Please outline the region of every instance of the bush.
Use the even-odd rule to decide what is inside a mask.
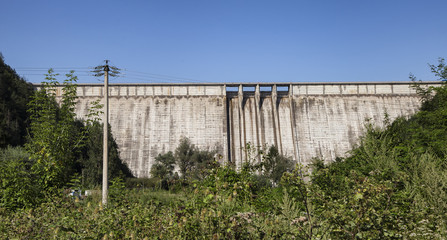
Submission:
[[[0,149],[0,196],[1,198],[0,207],[10,209],[23,208],[30,207],[43,200],[40,187],[36,182],[36,176],[32,173],[31,169],[33,162],[29,159],[29,155],[23,148],[19,147],[12,148],[11,146],[5,149]]]
[[[148,189],[155,189],[157,186],[158,188],[159,180],[158,178],[126,178],[126,188],[131,189],[139,189],[143,190]]]

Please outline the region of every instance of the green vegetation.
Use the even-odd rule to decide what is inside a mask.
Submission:
[[[103,151],[103,124],[96,121],[92,121],[83,126],[87,135],[80,150],[81,154],[78,160],[77,166],[78,168],[76,172],[80,175],[83,188],[94,188],[98,186],[102,183]],[[109,178],[119,177],[123,179],[131,177],[133,176],[126,164],[120,159],[119,154],[118,147],[113,137],[110,125],[109,125],[108,148],[108,172]]]
[[[289,159],[279,154],[275,147],[257,149],[247,146],[249,158],[238,172],[230,165],[217,165],[214,160],[214,154],[197,149],[186,139],[182,139],[176,151],[159,155],[151,172],[155,178],[126,180],[118,177],[110,181],[110,202],[107,208],[101,205],[101,195],[94,194],[83,199],[74,198],[52,191],[50,199],[35,202],[36,190],[26,179],[43,179],[36,174],[47,174],[58,177],[61,170],[50,165],[47,171],[33,172],[34,159],[44,159],[46,164],[54,163],[53,154],[58,154],[59,149],[43,140],[46,153],[53,153],[48,156],[30,157],[37,153],[27,153],[21,148],[6,148],[0,152],[1,161],[2,197],[0,212],[0,238],[58,238],[62,239],[79,238],[102,239],[443,239],[447,238],[447,153],[443,148],[447,143],[447,86],[425,88],[415,85],[423,100],[421,110],[413,116],[385,122],[385,126],[380,128],[369,122],[365,127],[365,133],[357,147],[345,158],[337,158],[333,163],[325,164],[322,160],[314,159],[313,164],[307,167],[298,165],[292,168]],[[160,189],[159,181],[175,179],[175,164],[179,167],[181,175],[179,180],[180,184],[167,185],[166,190]],[[441,58],[438,66],[432,66],[435,75],[445,79],[447,68]],[[78,184],[77,178],[73,178],[65,184]],[[93,146],[97,139],[91,138]],[[71,159],[76,156],[66,155]]]
[[[24,207],[33,207],[38,200],[39,190],[32,183],[36,176],[31,170],[33,162],[29,159],[29,155],[22,147],[9,147],[4,149],[0,149],[0,170],[1,188],[0,195],[1,199],[0,206],[9,209],[14,209]]]
[[[215,152],[208,151],[199,149],[192,144],[188,138],[182,138],[179,145],[175,151],[175,160],[178,166],[179,166],[180,172],[184,180],[188,178],[193,179],[197,179],[202,180],[207,174],[207,170],[218,166],[217,162],[214,158]]]
[[[33,93],[33,87],[22,78],[18,76],[16,72],[9,66],[5,63],[3,57],[0,52],[0,148],[4,148],[8,146],[19,146],[25,144],[26,131],[28,124],[27,104],[29,101]]]
[[[176,161],[174,156],[172,152],[170,150],[168,153],[164,154],[159,154],[155,159],[155,163],[152,165],[151,170],[151,176],[157,178],[163,179],[167,178],[169,179],[174,177],[174,173],[175,163]]]
[[[276,146],[270,146],[267,153],[265,155],[261,150],[259,154],[262,156],[261,162],[256,165],[257,169],[261,171],[262,175],[269,179],[272,183],[277,184],[279,183],[284,172],[289,172],[293,170],[294,166],[293,162],[291,159],[280,154]]]
[[[67,74],[67,78],[64,82],[65,85],[62,90],[63,94],[60,107],[56,100],[56,94],[58,83],[56,80],[56,76],[50,68],[45,81],[41,89],[36,92],[29,103],[30,121],[30,137],[25,147],[35,161],[32,167],[32,171],[39,177],[37,184],[46,190],[51,191],[56,191],[65,185],[74,171],[72,168],[76,159],[76,152],[83,139],[82,133],[78,131],[75,122],[75,115],[74,111],[76,95],[76,87],[73,83],[77,80],[73,73]]]
[[[86,122],[77,120],[74,112],[76,103],[76,84],[77,78],[72,71],[67,74],[62,88],[56,79],[57,75],[50,69],[39,90],[33,90],[32,86],[19,77],[1,58],[0,74],[1,91],[7,90],[0,100],[0,117],[1,122],[0,129],[0,208],[11,210],[22,208],[32,207],[55,198],[65,188],[74,187],[78,188],[95,187],[100,183],[98,179],[102,179],[102,144],[96,144],[102,136],[102,126],[97,122],[100,108],[98,102],[94,103]],[[133,177],[129,170],[119,157],[117,146],[110,132],[109,141],[110,160],[109,165],[109,178],[120,177]],[[55,93],[61,89],[62,96],[58,99]]]

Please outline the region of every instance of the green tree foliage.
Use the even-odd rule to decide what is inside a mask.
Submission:
[[[0,149],[0,207],[2,208],[13,209],[33,206],[36,203],[40,201],[41,194],[40,194],[38,185],[32,184],[36,177],[34,173],[31,170],[33,163],[29,158],[29,154],[21,147],[9,147],[4,149]]]
[[[181,174],[184,179],[188,178],[197,179],[203,179],[207,174],[208,169],[218,166],[219,164],[214,158],[215,152],[205,151],[207,150],[201,150],[192,144],[188,138],[181,138],[179,145],[176,149],[174,155]]]
[[[256,175],[258,184],[267,185],[272,185],[276,186],[280,182],[282,175],[286,172],[290,172],[295,168],[294,163],[291,158],[279,153],[278,149],[275,145],[267,146],[269,145],[255,147],[251,143],[247,143],[244,149],[246,153],[246,158],[242,165],[242,170],[247,171],[253,171],[258,173]]]
[[[94,103],[85,123],[76,119],[75,108],[77,99],[75,83],[77,79],[73,72],[68,73],[63,85],[59,85],[54,72],[50,69],[46,77],[46,81],[42,83],[41,88],[35,92],[28,104],[28,112],[30,116],[30,123],[28,141],[25,145],[26,150],[29,154],[29,160],[25,161],[20,157],[14,160],[2,161],[1,170],[4,174],[3,182],[2,199],[6,208],[12,208],[29,205],[40,201],[32,201],[26,202],[16,195],[11,195],[11,189],[14,183],[21,182],[24,187],[33,185],[38,192],[51,194],[57,192],[61,188],[70,185],[70,180],[80,174],[80,180],[86,188],[100,184],[102,177],[102,125],[98,123],[100,106],[98,102]],[[113,138],[109,125],[109,180],[113,177],[132,177],[131,173],[127,166],[120,160],[117,144]],[[13,198],[8,198],[9,195],[17,197],[21,202],[13,201]],[[13,167],[18,169],[17,174],[11,174]],[[61,96],[56,95],[61,92]]]
[[[83,186],[90,188],[102,184],[103,152],[103,124],[96,121],[94,121],[87,124],[85,128],[87,129],[87,134],[83,148],[81,149],[82,153],[81,157],[79,160]],[[133,176],[128,167],[121,159],[119,155],[118,147],[113,136],[109,125],[108,149],[109,157],[108,155],[109,164],[108,171],[109,179],[117,177],[125,178],[126,177],[133,177]]]
[[[30,137],[26,147],[35,163],[32,168],[40,178],[40,184],[46,189],[56,189],[65,186],[74,174],[80,174],[84,187],[94,187],[102,182],[102,163],[103,157],[102,140],[103,134],[102,125],[98,122],[100,106],[98,102],[94,103],[85,124],[81,121],[76,120],[75,109],[77,96],[75,83],[78,78],[71,72],[66,75],[66,79],[61,87],[56,79],[56,74],[50,69],[45,82],[42,83],[42,88],[37,91],[29,104],[31,116]],[[109,180],[113,177],[132,177],[131,172],[119,157],[118,147],[113,137],[109,125]],[[59,100],[56,95],[57,90],[63,92]]]
[[[271,181],[276,184],[280,182],[281,178],[285,172],[291,172],[294,168],[293,160],[279,153],[277,146],[271,146],[266,154],[262,156],[262,160],[259,166],[261,169],[262,174],[266,176]]]
[[[157,181],[157,186],[158,184],[159,188],[168,190],[173,185],[175,185],[175,183],[178,178],[178,174],[174,172],[176,159],[171,151],[167,152],[169,153],[164,154],[160,154],[155,158],[155,162],[152,166],[150,171],[152,178],[153,179]]]
[[[215,152],[211,152],[206,150],[202,150],[193,145],[189,139],[184,137],[182,138],[174,153],[170,151],[164,154],[160,154],[155,158],[155,162],[151,167],[151,177],[156,180],[161,188],[165,189],[169,189],[173,186],[180,186],[176,183],[188,184],[192,181],[202,180],[206,178],[211,170],[219,166],[219,164],[215,158]],[[183,181],[178,182],[178,173],[174,171],[176,166],[178,167]]]
[[[188,138],[182,138],[180,141],[179,146],[176,148],[175,153],[176,162],[180,170],[180,172],[183,178],[186,178],[187,174],[191,171],[194,165],[194,163],[192,157],[193,157],[195,148]]]
[[[75,161],[76,152],[82,143],[83,137],[82,133],[78,131],[75,122],[75,115],[74,111],[76,96],[76,85],[73,84],[77,81],[77,77],[73,75],[73,71],[66,75],[67,79],[65,80],[59,107],[56,97],[59,84],[56,79],[56,75],[51,68],[46,77],[47,81],[42,83],[41,89],[36,92],[29,104],[29,113],[31,114],[30,133],[29,142],[25,145],[32,158],[36,161],[31,169],[40,177],[39,182],[44,189],[49,190],[60,188],[66,184],[74,170],[73,168]]]
[[[175,162],[176,162],[175,158],[172,152],[170,150],[168,153],[164,154],[160,154],[155,158],[155,162],[152,166],[150,172],[152,177],[155,177],[161,179],[169,179],[173,177],[174,175]]]
[[[404,236],[435,236],[430,234],[436,232],[446,235],[447,213],[447,167],[445,146],[447,145],[447,84],[439,87],[423,87],[422,83],[417,83],[416,88],[421,97],[422,105],[419,112],[409,118],[399,118],[382,128],[375,127],[372,123],[366,126],[366,133],[361,139],[360,145],[352,150],[349,157],[341,159],[327,165],[318,160],[314,162],[312,180],[313,186],[319,190],[320,200],[316,204],[326,206],[327,218],[334,227],[332,234],[341,238],[351,238],[360,236],[368,238],[397,238]],[[442,79],[447,75],[447,68],[442,58],[437,66],[429,65],[436,76]],[[381,228],[375,228],[379,223]]]
[[[33,93],[33,86],[22,78],[18,76],[16,72],[9,66],[5,64],[3,56],[0,53],[0,148],[4,148],[9,145],[12,146],[17,146],[25,144],[26,134],[26,130],[28,123],[27,104]]]
[[[35,91],[28,104],[28,112],[30,121],[28,130],[29,134],[25,148],[27,153],[25,154],[23,149],[8,148],[1,152],[0,174],[1,178],[1,206],[11,209],[31,206],[42,201],[42,195],[51,196],[62,188],[73,184],[73,177],[80,176],[79,181],[86,187],[91,187],[99,184],[102,178],[102,124],[98,123],[101,107],[98,101],[94,103],[88,114],[86,123],[76,119],[75,108],[77,99],[75,82],[78,80],[73,71],[66,75],[66,79],[61,86],[56,79],[57,75],[50,69],[39,90]],[[21,104],[25,104],[25,95],[21,94],[20,81],[11,77],[11,69],[2,65],[2,70],[7,69],[6,73],[1,75],[1,83],[6,85],[0,91],[8,90],[8,94],[3,94],[0,103],[4,110],[6,106],[12,109],[7,103],[13,105],[17,103],[17,113],[24,109]],[[117,145],[113,137],[109,125],[109,179],[117,177],[132,177],[130,170],[120,159]],[[7,109],[0,114],[6,113],[11,121],[19,122],[17,126],[25,126],[25,120],[22,115],[15,116]],[[13,141],[3,134],[2,139],[2,145],[13,145],[18,143]],[[20,136],[20,134],[2,125],[0,133],[4,133],[6,129],[9,134]]]

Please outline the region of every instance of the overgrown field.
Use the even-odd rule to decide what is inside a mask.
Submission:
[[[180,183],[175,191],[144,189],[126,189],[124,181],[113,179],[110,191],[110,202],[107,207],[101,206],[100,195],[95,195],[82,199],[63,196],[53,196],[44,203],[32,208],[17,209],[13,211],[2,209],[0,216],[0,238],[39,239],[236,239],[442,239],[446,237],[445,195],[437,195],[445,190],[439,188],[439,184],[447,179],[434,180],[434,184],[428,181],[439,176],[420,177],[418,181],[427,181],[413,185],[402,180],[409,176],[394,175],[389,178],[384,177],[390,172],[375,170],[366,176],[356,169],[349,170],[347,176],[332,173],[341,171],[341,162],[335,167],[324,167],[311,176],[312,181],[308,182],[303,181],[302,169],[298,168],[290,173],[285,173],[279,187],[266,187],[257,175],[251,174],[248,170],[237,172],[227,167],[221,167],[213,170],[204,181],[185,186]],[[423,164],[432,164],[429,156],[423,155]],[[433,173],[433,165],[429,165],[429,172],[418,172],[422,175]]]

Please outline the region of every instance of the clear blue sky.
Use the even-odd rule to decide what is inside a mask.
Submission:
[[[423,80],[435,80],[426,64],[437,63],[438,57],[447,57],[446,0],[411,1],[407,0],[342,1],[256,0],[185,0],[71,1],[30,1],[15,0],[11,1],[2,1],[0,19],[0,49],[7,63],[30,82],[41,82],[44,78],[42,74],[51,67],[64,74],[69,69],[75,69],[81,82],[99,83],[96,79],[88,75],[89,68],[102,64],[104,59],[109,59],[113,65],[123,69],[123,76],[113,79],[112,83],[177,82],[195,81],[200,82],[312,82],[407,81],[410,72]]]

